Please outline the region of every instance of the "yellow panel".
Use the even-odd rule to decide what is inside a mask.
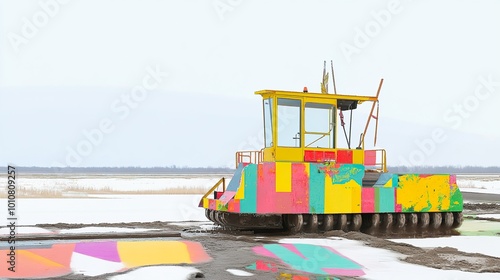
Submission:
[[[361,213],[361,196],[362,198],[361,191],[361,186],[354,180],[352,180],[347,183],[347,184],[351,185],[352,194],[351,199],[351,213]]]
[[[117,248],[121,261],[126,267],[131,268],[149,265],[171,264],[192,263],[187,247],[183,242],[175,241],[155,241],[133,242],[117,241]]]
[[[207,198],[203,198],[203,208],[207,208],[205,209],[209,208],[209,199]]]
[[[393,178],[390,179],[385,183],[383,187],[392,187],[392,184]]]
[[[336,213],[350,213],[352,204],[351,202],[352,196],[352,192],[348,182],[347,184],[334,184],[333,187],[334,191],[334,195],[332,199],[333,207],[333,211]]]
[[[299,148],[298,148],[277,147],[276,150],[276,155],[275,160],[278,161],[299,162],[303,162],[303,149]]]
[[[330,175],[327,173],[325,173],[325,189],[324,208],[324,212],[327,213],[333,213],[334,211],[333,201],[334,193],[334,187],[332,183],[332,179]]]
[[[242,172],[239,188],[238,188],[236,193],[234,199],[244,199],[244,190],[245,174],[246,173]]]
[[[327,173],[325,180],[325,213],[361,213],[361,188],[358,183],[354,180],[350,180],[349,182],[342,184],[332,184],[332,179]]]
[[[266,162],[274,162],[275,160],[275,149],[271,147],[267,148],[264,148],[263,151],[263,161]]]
[[[399,188],[397,194],[397,203],[402,205],[403,209],[412,209],[415,211],[437,211],[449,209],[450,203],[450,195],[449,175],[433,175],[426,177],[420,177],[419,175],[409,174],[407,175],[400,176],[399,183]],[[441,204],[441,209],[437,209],[439,204]]]
[[[364,150],[358,149],[354,149],[353,151],[352,149],[353,155],[353,163],[356,164],[364,164]]]
[[[291,192],[291,188],[292,184],[291,179],[292,178],[291,171],[291,163],[289,162],[276,162],[276,192]]]

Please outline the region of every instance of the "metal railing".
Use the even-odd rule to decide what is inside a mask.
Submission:
[[[203,205],[203,200],[209,196],[211,194],[218,189],[221,184],[222,184],[223,191],[221,192],[225,192],[226,189],[225,178],[223,177],[206,193],[205,194],[201,199],[199,203],[199,207],[202,207]]]
[[[261,162],[262,162],[262,150],[258,151],[238,151],[235,156],[236,158],[236,168],[238,167],[239,163],[252,163],[257,164]]]
[[[375,170],[383,172],[387,172],[386,153],[385,149],[375,149],[369,151],[375,151],[376,153],[376,158],[375,165],[373,165],[374,169]]]

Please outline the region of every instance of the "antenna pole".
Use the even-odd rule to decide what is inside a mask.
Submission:
[[[334,94],[337,94],[336,85],[335,77],[334,72],[333,64],[333,60],[331,60],[331,66],[332,74],[332,78],[334,90]]]
[[[378,103],[378,99],[384,79],[381,79],[380,82],[375,99],[373,102],[373,103],[367,122],[358,147],[363,147],[364,150],[364,140],[367,130],[375,108],[376,103]]]

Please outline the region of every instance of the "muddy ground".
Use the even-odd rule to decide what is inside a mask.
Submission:
[[[447,270],[458,270],[472,272],[495,272],[500,273],[500,259],[485,255],[462,252],[453,248],[445,247],[426,249],[405,244],[397,243],[387,240],[385,236],[374,236],[359,232],[331,231],[319,234],[309,234],[303,233],[294,235],[290,235],[280,232],[269,232],[231,231],[223,229],[207,230],[202,230],[197,226],[177,226],[167,222],[136,223],[66,224],[40,224],[36,226],[52,230],[78,228],[91,226],[102,227],[141,228],[162,229],[151,232],[144,236],[136,236],[135,239],[161,238],[184,239],[200,242],[214,260],[205,264],[190,265],[199,269],[202,272],[192,278],[221,279],[242,278],[235,276],[231,276],[225,269],[241,269],[245,271],[245,267],[265,258],[256,255],[252,252],[252,248],[261,244],[274,243],[283,238],[311,238],[340,237],[363,242],[367,246],[386,249],[402,254],[401,259],[409,263]],[[464,215],[470,217],[478,214],[493,213],[500,213],[500,204],[492,203],[486,204],[464,203]],[[280,277],[280,273],[289,273],[297,275],[305,275],[290,270],[285,266],[280,266],[277,273],[252,271],[255,275],[250,279],[285,279]],[[95,239],[96,235],[90,236],[74,236],[74,240]],[[64,277],[64,279],[85,279],[86,277],[75,275]],[[115,234],[113,238],[131,238],[129,234]],[[95,278],[96,279],[107,279],[111,274]],[[337,277],[341,279],[351,279],[348,277]],[[391,238],[398,238],[392,233]],[[60,239],[55,235],[52,239]],[[498,221],[498,219],[488,219]]]

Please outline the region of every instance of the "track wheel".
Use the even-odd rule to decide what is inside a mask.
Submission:
[[[284,215],[284,224],[285,228],[289,233],[293,234],[301,231],[303,224],[303,218],[302,214],[286,214],[288,215]]]
[[[390,213],[384,213],[382,214],[381,215],[381,228],[386,230],[390,228],[392,226],[393,222],[393,215]]]
[[[421,229],[425,229],[429,226],[430,222],[430,217],[429,213],[420,213],[419,216],[419,225]]]
[[[354,214],[352,215],[351,216],[350,224],[349,226],[349,230],[354,231],[359,231],[361,227],[362,223],[362,215],[360,214]]]
[[[404,213],[398,213],[396,214],[395,215],[395,227],[398,229],[400,229],[404,227],[406,222],[406,217]]]
[[[314,233],[318,231],[318,216],[315,214],[311,214],[307,215],[307,224],[306,222],[305,228],[306,232]]]
[[[443,213],[443,223],[444,227],[448,229],[453,227],[454,221],[454,217],[453,213],[449,212],[445,213]]]
[[[222,225],[227,226],[228,224],[227,219],[229,215],[229,213],[225,212],[221,212],[219,218],[220,221]]]
[[[418,223],[418,215],[415,213],[409,213],[411,214],[407,214],[406,219],[406,223],[409,228],[415,228]]]
[[[348,215],[342,214],[338,215],[336,215],[336,218],[335,218],[337,222],[335,229],[341,230],[346,232],[348,231],[347,216]]]
[[[223,224],[221,220],[221,215],[222,213],[218,211],[214,211],[214,217],[215,223],[222,226]]]
[[[333,229],[334,221],[334,216],[332,215],[323,215],[323,221],[321,226],[320,229],[324,231],[329,231]]]
[[[371,227],[376,228],[378,228],[380,225],[381,221],[380,214],[376,213],[371,216]]]
[[[460,227],[463,221],[463,216],[462,212],[454,212],[453,215],[454,217],[453,228],[457,228]]]
[[[431,214],[431,228],[436,229],[437,229],[441,226],[442,220],[442,214],[438,212],[435,212]]]
[[[214,219],[215,211],[213,210],[209,210],[209,220],[215,223],[215,217]]]
[[[205,211],[205,216],[209,221],[210,219],[210,209],[206,208]]]

